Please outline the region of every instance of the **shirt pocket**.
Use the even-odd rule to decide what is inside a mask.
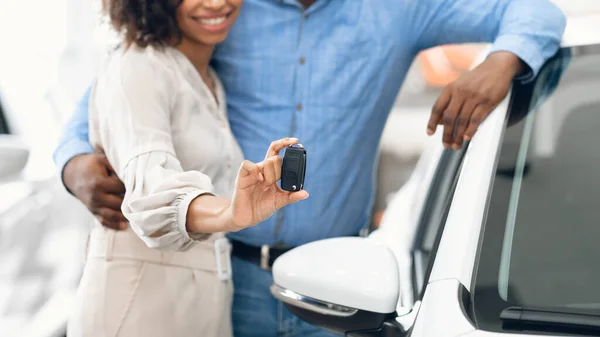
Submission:
[[[379,73],[376,69],[379,63],[379,59],[368,51],[370,43],[360,47],[356,46],[333,50],[328,53],[322,53],[313,59],[315,63],[309,75],[311,94],[308,100],[312,106],[318,107],[352,109],[364,106],[373,94],[377,94],[374,89],[378,82]]]
[[[311,49],[311,56],[307,61],[309,87],[311,91],[308,100],[311,105],[318,107],[341,108],[356,108],[361,107],[374,95],[383,75],[381,69],[385,58],[389,56],[392,44],[390,40],[385,39],[375,25],[371,25],[369,16],[360,12],[349,17],[341,15],[335,18],[330,30],[323,31],[316,42],[317,47]]]

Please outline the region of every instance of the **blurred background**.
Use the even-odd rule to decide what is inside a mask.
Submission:
[[[84,260],[87,234],[90,228],[90,216],[80,203],[64,190],[52,161],[52,154],[63,126],[70,116],[78,100],[92,80],[105,55],[112,38],[99,19],[98,1],[64,0],[0,0],[0,40],[4,44],[0,56],[0,162],[0,336],[62,336],[69,308],[72,302]],[[487,47],[480,45],[462,45],[435,48],[420,54],[410,71],[404,86],[390,115],[381,143],[377,198],[374,210],[373,228],[377,225],[390,195],[399,189],[409,176],[421,152],[427,137],[425,131],[431,107],[442,87],[460,76]],[[22,148],[21,152],[6,152],[8,148]]]

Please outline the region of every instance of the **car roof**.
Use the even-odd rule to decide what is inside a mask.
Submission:
[[[565,14],[567,18],[567,25],[562,39],[561,46],[566,47],[570,47],[591,44],[596,44],[600,43],[600,1],[582,0],[552,0]]]

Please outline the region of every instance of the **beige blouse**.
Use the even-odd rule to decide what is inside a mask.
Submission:
[[[104,152],[120,179],[124,182],[126,189],[122,210],[134,231],[149,247],[171,251],[189,250],[195,239],[207,238],[207,235],[191,235],[186,230],[186,217],[189,204],[197,196],[206,193],[227,197],[231,197],[237,172],[243,159],[242,153],[230,130],[226,112],[225,95],[220,82],[211,69],[211,75],[216,83],[217,101],[187,57],[174,48],[157,49],[150,47],[143,49],[132,47],[115,51],[93,89],[90,101],[90,141],[93,146]]]

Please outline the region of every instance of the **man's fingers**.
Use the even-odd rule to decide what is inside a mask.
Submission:
[[[452,146],[455,150],[459,150],[462,146],[463,142],[464,134],[469,124],[472,115],[477,105],[473,100],[467,100],[464,104],[456,120],[455,127],[454,137]]]
[[[492,109],[489,105],[478,105],[471,116],[469,124],[465,132],[463,137],[464,141],[470,141],[473,137],[480,125],[483,121],[488,112]]]
[[[111,194],[105,194],[101,197],[103,198],[103,203],[106,207],[116,211],[121,211],[121,207],[123,202],[123,198],[119,195]]]
[[[444,111],[448,105],[451,97],[449,89],[444,89],[436,101],[432,109],[430,119],[427,128],[427,132],[430,136],[434,134],[438,124],[442,121],[442,115]]]
[[[127,220],[120,211],[116,211],[108,208],[101,208],[96,212],[96,216],[103,226],[113,229],[117,230],[121,230],[126,229]]]
[[[442,117],[442,121],[444,126],[443,141],[444,147],[449,147],[453,143],[453,139],[456,119],[463,105],[464,100],[456,95],[454,95],[451,100],[448,106],[444,112]]]
[[[115,171],[105,155],[98,155],[98,159],[106,168],[108,173],[115,173]]]
[[[120,212],[123,199],[122,195],[118,195],[107,193],[101,192],[97,192],[92,195],[89,206],[94,210],[97,209],[107,208],[116,211]]]
[[[116,195],[121,195],[125,193],[125,187],[123,183],[116,175],[112,175],[108,176],[100,177],[95,177],[92,183],[92,189]]]
[[[266,155],[265,158],[266,159],[270,157],[279,155],[279,152],[283,149],[291,145],[299,143],[297,138],[283,138],[272,142],[270,145]]]

